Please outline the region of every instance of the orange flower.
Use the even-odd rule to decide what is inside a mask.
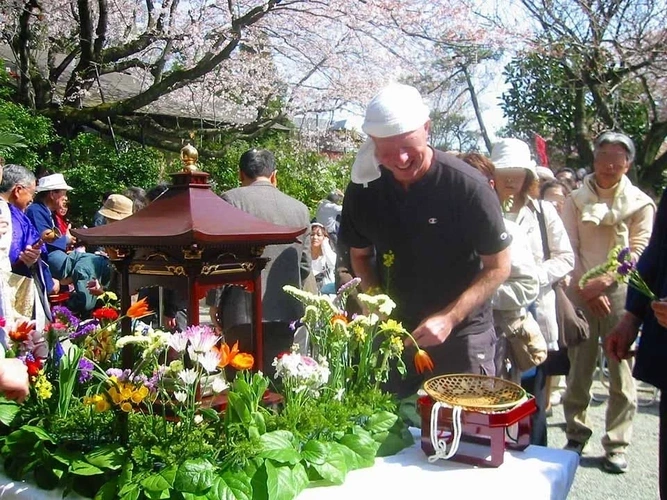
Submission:
[[[146,297],[134,303],[127,311],[126,315],[133,319],[137,319],[152,314],[152,310],[149,310]]]
[[[220,361],[218,367],[223,368],[229,365],[238,370],[250,369],[254,364],[254,357],[248,353],[239,353],[238,340],[231,349],[227,343],[223,343],[218,351],[220,354]]]
[[[427,352],[419,348],[416,354],[415,353],[414,362],[415,366],[418,373],[422,373],[427,370],[432,371],[434,366],[433,362]]]
[[[15,324],[14,328],[10,330],[9,335],[10,339],[16,342],[23,342],[27,340],[30,336],[31,332],[35,330],[35,321],[20,321]]]
[[[332,325],[338,320],[344,322],[347,326],[348,322],[347,317],[343,314],[337,314],[333,316],[330,321],[331,325]]]
[[[239,353],[231,360],[231,366],[238,370],[248,370],[252,368],[254,364],[254,358],[251,354],[247,353]]]

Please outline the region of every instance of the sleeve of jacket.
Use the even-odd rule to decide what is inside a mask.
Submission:
[[[665,191],[658,207],[652,232],[648,244],[641,255],[637,264],[637,269],[651,290],[659,293],[657,287],[660,280],[658,273],[660,266],[660,260],[666,257],[661,252],[664,240],[667,235],[667,191]],[[645,317],[650,300],[632,287],[628,287],[626,303],[626,310],[641,319]]]
[[[40,204],[31,205],[26,211],[26,214],[36,228],[39,235],[43,234],[45,230],[52,229],[54,226],[53,218],[47,208]],[[64,251],[67,249],[67,237],[63,235],[48,245],[57,249]]]
[[[311,229],[308,210],[305,207],[304,220],[304,224],[307,229],[305,233],[299,237],[303,238],[300,260],[300,278],[302,285],[311,272],[312,268],[311,243],[310,239]]]
[[[541,203],[545,219],[547,232],[547,242],[549,246],[550,258],[544,261],[538,268],[537,274],[541,287],[546,287],[560,280],[569,274],[574,268],[575,258],[568,234],[562,220],[553,206],[548,203]]]

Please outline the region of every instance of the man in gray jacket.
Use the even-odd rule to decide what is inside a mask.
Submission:
[[[303,203],[281,192],[276,186],[275,156],[269,151],[252,149],[242,155],[240,161],[240,171],[241,187],[230,190],[222,195],[223,199],[239,209],[271,223],[292,227],[306,227],[307,231],[293,244],[267,246],[262,256],[270,259],[262,274],[262,305],[265,346],[263,371],[269,375],[273,370],[271,364],[275,356],[281,352],[289,349],[293,342],[293,333],[288,325],[303,316],[303,309],[300,303],[281,289],[286,284],[301,287],[311,271],[309,211]],[[241,350],[252,350],[250,328],[252,307],[250,294],[239,287],[229,286],[222,291],[218,307],[218,314],[227,342],[239,341]]]

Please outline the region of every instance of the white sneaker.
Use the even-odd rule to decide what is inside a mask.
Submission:
[[[556,406],[561,404],[562,403],[563,395],[561,391],[555,391],[550,394],[550,405],[552,406]]]

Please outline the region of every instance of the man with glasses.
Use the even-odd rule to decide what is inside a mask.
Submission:
[[[595,369],[600,339],[604,340],[623,315],[627,286],[616,282],[613,276],[605,275],[589,280],[582,289],[577,284],[584,273],[607,260],[608,252],[616,246],[629,247],[634,260],[641,255],[649,241],[655,212],[655,205],[649,197],[631,183],[626,175],[634,159],[635,149],[632,140],[624,134],[606,131],[596,139],[594,147],[594,172],[583,179],[583,185],[566,199],[563,209],[562,218],[575,254],[575,264],[571,284],[573,302],[583,309],[590,326],[590,338],[581,344],[567,349],[571,364],[566,393],[563,402],[568,442],[566,447],[581,454],[593,431],[586,417],[590,398],[590,390]],[[608,359],[610,386],[606,423],[602,443],[605,453],[603,467],[607,472],[621,473],[629,469],[625,453],[631,438],[632,420],[636,411],[636,394],[630,366],[627,360]]]
[[[36,187],[36,194],[34,202],[27,210],[26,214],[46,243],[46,248],[49,253],[58,250],[66,252],[69,245],[73,244],[75,239],[68,231],[64,234],[57,230],[54,220],[53,213],[67,201],[67,192],[74,189],[67,184],[62,174],[57,173],[40,178]]]
[[[9,257],[13,273],[37,280],[35,294],[41,295],[41,299],[35,301],[35,317],[38,321],[38,328],[44,324],[44,319],[50,318],[47,294],[59,292],[59,283],[53,279],[48,266],[45,261],[47,253],[39,232],[24,212],[30,206],[35,195],[36,183],[34,174],[24,167],[19,165],[6,165],[4,169],[0,186],[0,197],[9,204],[9,209],[11,216],[12,239],[9,251]]]

